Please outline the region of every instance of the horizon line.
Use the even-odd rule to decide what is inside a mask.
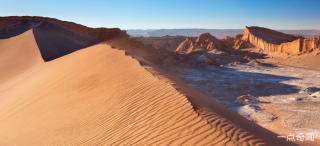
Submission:
[[[245,30],[243,29],[224,29],[208,28],[162,28],[160,29],[122,29],[125,30],[166,30],[181,29],[199,29],[214,30]],[[319,30],[320,32],[320,29],[271,29],[274,30]],[[257,26],[260,27],[262,26]],[[263,27],[266,28],[268,27]],[[267,28],[270,29],[272,28]]]

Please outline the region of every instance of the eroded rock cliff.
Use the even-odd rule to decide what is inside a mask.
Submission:
[[[307,39],[302,37],[291,35],[286,34],[269,29],[260,27],[245,27],[245,32],[242,38],[242,40],[243,40],[247,41],[256,46],[261,48],[266,51],[273,52],[279,52],[283,53],[288,52],[298,52],[309,51],[313,49],[318,49],[320,48],[319,43],[320,45],[320,38],[318,37]]]

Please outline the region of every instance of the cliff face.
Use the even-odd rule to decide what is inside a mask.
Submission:
[[[258,27],[245,27],[245,32],[242,38],[242,40],[248,41],[252,44],[263,49],[263,50],[271,52],[279,52],[283,53],[288,52],[300,52],[307,51],[320,48],[319,43],[320,45],[320,42],[319,37],[307,39],[305,38],[286,34],[272,30],[264,28]]]
[[[42,20],[50,22],[57,23],[64,26],[69,28],[80,33],[91,37],[99,41],[103,41],[108,40],[115,38],[122,37],[129,37],[124,30],[120,30],[119,28],[91,28],[78,24],[72,22],[62,21],[57,19],[44,17],[28,16],[21,16],[23,17],[17,16],[12,16],[8,17],[0,17],[0,25],[3,24],[17,21],[22,20]]]
[[[308,51],[312,49],[320,49],[320,36],[318,37],[311,38],[309,39],[305,39],[301,40],[301,51]]]

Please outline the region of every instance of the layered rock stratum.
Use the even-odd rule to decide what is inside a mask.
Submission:
[[[277,31],[265,28],[259,27],[254,27],[256,26],[252,27],[247,27],[245,28],[245,32],[242,38],[244,40],[248,41],[252,44],[263,49],[263,50],[271,52],[279,52],[283,53],[288,52],[302,52],[320,48],[320,37],[310,38],[309,39],[292,35],[285,34]]]

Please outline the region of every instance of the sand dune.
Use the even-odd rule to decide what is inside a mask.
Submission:
[[[19,63],[5,63],[11,61],[5,58],[0,63],[7,66],[2,66],[1,71],[11,73],[17,72],[21,74],[12,77],[10,81],[2,81],[0,85],[0,145],[295,145],[282,139],[278,139],[275,134],[247,120],[176,79],[141,58],[126,56],[124,51],[117,50],[106,44],[100,44],[77,51],[48,62],[44,62],[40,59],[39,51],[36,51],[35,41],[31,30],[18,36],[5,40],[1,40],[1,50],[7,51],[3,45],[10,46],[14,52],[10,53],[13,58],[23,58],[21,52],[25,51],[26,46],[31,51],[27,58],[34,58],[34,61]],[[10,68],[24,68],[17,71],[10,71]],[[19,40],[23,40],[24,44],[16,45]],[[16,84],[11,84],[14,79]],[[54,33],[50,35],[60,36]]]
[[[18,36],[8,39],[0,39],[0,85],[25,72],[31,68],[35,66],[44,62],[42,58],[38,47],[32,32],[32,30],[30,30]]]
[[[89,36],[84,35],[60,24],[46,21],[38,20],[20,20],[13,22],[7,23],[0,25],[0,39],[5,39],[16,36],[31,29],[33,29],[34,36],[41,53],[43,60],[48,61],[52,60],[70,53],[80,49],[88,47],[98,43],[99,41]]]

